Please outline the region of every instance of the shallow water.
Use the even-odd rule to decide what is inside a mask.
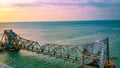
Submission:
[[[0,23],[0,38],[1,38],[4,31],[4,30],[9,29],[11,29],[19,35],[24,38],[36,41],[38,41],[41,45],[49,43],[62,44],[84,44],[84,43],[100,39],[100,40],[105,38],[108,37],[110,38],[110,53],[111,57],[114,56],[118,57],[118,60],[113,60],[115,63],[116,61],[116,67],[119,68],[120,66],[119,64],[120,62],[118,61],[120,58],[119,43],[120,45],[120,21],[114,21],[110,20],[112,21],[77,21],[59,22],[28,22],[10,23]],[[57,59],[52,57],[45,56],[40,54],[39,55],[33,52],[26,51],[22,50],[18,51],[20,52],[10,52],[4,51],[6,52],[0,52],[0,61],[9,65],[13,67],[14,68],[50,68],[76,68],[80,65],[79,64],[73,63],[69,61],[65,61],[61,59]]]

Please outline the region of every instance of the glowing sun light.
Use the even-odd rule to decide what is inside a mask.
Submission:
[[[12,8],[1,8],[0,11],[6,12],[10,12],[15,10]]]

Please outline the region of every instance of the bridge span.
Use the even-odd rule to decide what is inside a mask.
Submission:
[[[17,34],[11,30],[4,30],[4,31],[0,44],[0,50],[8,50],[12,51],[21,49],[29,51],[35,52],[39,54],[47,55],[49,56],[58,58],[70,61],[77,63],[81,64],[80,65],[80,68],[86,68],[86,65],[89,66],[100,68],[114,68],[115,66],[116,65],[110,63],[114,63],[109,60],[109,39],[108,37],[102,40],[90,42],[84,44],[78,45],[65,45],[51,44],[47,44],[41,45],[37,42],[36,41],[28,40],[24,38],[21,37]]]

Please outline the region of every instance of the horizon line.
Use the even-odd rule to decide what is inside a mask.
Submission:
[[[1,23],[15,23],[28,22],[68,22],[72,21],[70,22],[75,21],[119,21],[119,19],[117,20],[118,19],[114,19],[112,20],[68,20],[58,21],[60,20],[56,21],[17,21],[11,22],[13,21],[9,22],[0,22]]]

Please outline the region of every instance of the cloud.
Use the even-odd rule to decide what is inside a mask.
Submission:
[[[35,3],[27,4],[20,3],[18,4],[13,4],[14,6],[21,7],[37,7],[38,6],[39,8],[40,4],[33,4]]]
[[[90,20],[103,19],[101,20],[106,19],[120,19],[120,1],[118,0],[24,0],[20,1],[16,0],[16,2],[12,2],[7,4],[3,3],[1,3],[5,5],[3,6],[2,7],[0,3],[0,8],[4,8],[8,7],[14,9],[14,12],[9,14],[13,14],[10,16],[13,16],[13,21],[53,21],[57,20],[55,21],[70,20]],[[10,19],[11,19],[11,17],[7,18]],[[9,0],[12,1],[14,0]]]
[[[58,15],[63,13],[65,15],[62,16],[57,16],[60,20],[64,16],[65,20],[67,18],[75,20],[74,19],[80,20],[78,19],[120,19],[120,1],[118,0],[68,0],[70,1],[66,0],[41,0],[39,1],[33,3],[25,4],[20,3],[18,4],[14,4],[15,6],[24,7],[34,7],[38,9],[38,8],[42,8],[46,9],[44,10],[48,16],[54,15],[54,14]],[[44,9],[39,9],[40,11]],[[52,13],[49,13],[50,12]],[[61,17],[61,18],[60,18],[59,17]]]
[[[65,7],[63,6],[68,7],[72,7],[70,6],[77,7],[83,7],[90,6],[102,8],[102,7],[113,6],[120,6],[120,1],[114,0],[116,1],[110,0],[68,0],[70,1],[66,0],[60,0],[62,1],[58,0],[40,0],[42,1],[36,0],[35,2],[29,3],[14,3],[13,5],[20,7],[38,7],[47,5],[52,6],[59,6],[63,7],[61,6]]]

